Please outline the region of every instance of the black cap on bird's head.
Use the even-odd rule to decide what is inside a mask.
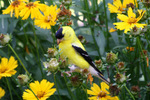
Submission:
[[[61,39],[65,36],[62,34],[63,29],[64,28],[60,28],[56,33],[55,35],[57,39]]]

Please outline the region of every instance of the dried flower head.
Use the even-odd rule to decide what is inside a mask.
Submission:
[[[112,64],[114,64],[118,58],[117,55],[112,52],[108,53],[107,54],[106,59],[107,63]]]
[[[110,85],[109,91],[111,95],[111,96],[115,96],[119,95],[120,89],[117,85]]]
[[[81,43],[86,43],[86,40],[84,36],[80,35],[79,34],[78,39],[79,39]]]
[[[117,64],[119,70],[121,71],[125,69],[124,64],[126,63],[122,62],[118,62],[118,66]]]
[[[140,35],[142,31],[142,28],[137,28],[139,27],[135,26],[131,29],[131,35],[137,36],[135,35]]]
[[[132,86],[131,89],[131,93],[137,98],[139,95],[140,90],[139,86]]]
[[[43,62],[44,67],[48,69],[47,70],[51,72],[55,72],[59,67],[59,63],[56,58],[50,58],[52,59],[48,62]]]
[[[72,0],[63,0],[62,4],[69,7],[71,4],[72,6]]]
[[[115,79],[118,84],[122,84],[122,83],[126,82],[127,78],[125,75],[118,73],[115,75]]]
[[[60,12],[58,14],[57,19],[59,20],[60,24],[69,25],[73,24],[72,23],[70,16],[71,18],[71,11],[70,10],[65,8],[64,5],[60,5]]]
[[[7,44],[11,41],[11,35],[7,34],[1,34],[0,37],[0,44],[4,46]]]
[[[48,53],[48,57],[55,57],[58,53],[57,49],[55,48],[48,48],[47,53]]]
[[[82,81],[78,75],[73,76],[71,77],[71,81],[72,85],[76,87],[77,85],[77,87],[81,85]]]
[[[20,85],[24,85],[28,83],[29,82],[29,78],[28,75],[22,74],[20,76],[19,74],[17,78],[18,80]]]
[[[97,68],[101,68],[103,63],[101,59],[97,60],[94,61]]]

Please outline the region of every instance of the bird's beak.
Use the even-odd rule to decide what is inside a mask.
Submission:
[[[62,40],[61,39],[57,39],[57,45],[59,45],[59,44]]]

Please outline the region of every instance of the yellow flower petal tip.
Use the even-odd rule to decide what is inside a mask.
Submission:
[[[136,19],[136,15],[137,14],[133,13],[133,11],[131,7],[129,8],[127,14],[128,12],[128,16],[127,16],[123,14],[117,14],[117,18],[121,20],[123,22],[112,23],[117,26],[114,27],[121,30],[124,30],[124,33],[126,33],[132,29],[132,28],[136,26],[138,28],[145,28],[143,27],[148,25],[146,24],[142,24],[137,22],[143,17],[143,16],[145,12],[144,10],[139,10],[138,13],[139,11],[139,15]]]
[[[10,5],[8,7],[8,9],[7,7],[4,11],[3,9],[3,14],[10,14],[11,18],[13,15],[14,12],[14,16],[18,18],[19,17],[19,13],[23,6],[25,6],[25,2],[28,2],[25,0],[15,0],[13,1],[12,1]]]
[[[101,82],[101,89],[97,84],[93,83],[93,87],[92,85],[91,90],[87,90],[87,94],[91,95],[93,96],[87,98],[90,100],[119,100],[119,98],[117,96],[113,97],[111,97],[109,92],[107,91],[109,88],[109,87],[105,82]]]
[[[9,60],[6,58],[5,57],[1,59],[0,68],[0,79],[3,77],[10,77],[16,73],[18,71],[14,70],[18,65],[17,61],[15,60],[13,56],[11,56]]]
[[[124,13],[125,12],[127,7],[131,7],[134,8],[135,3],[137,7],[137,0],[123,0],[123,3],[121,3],[121,0],[113,0],[113,4],[109,3],[108,2],[108,6],[110,13]]]
[[[0,87],[0,99],[5,95],[5,91]]]
[[[46,29],[51,29],[51,26],[54,26],[56,24],[57,18],[57,14],[59,13],[60,9],[57,9],[57,8],[56,4],[55,6],[51,5],[52,6],[47,7],[45,11],[44,10],[44,15],[42,15],[42,16],[35,19],[34,24],[41,28]]]
[[[117,31],[117,29],[112,28],[108,31],[111,33]]]
[[[19,14],[22,18],[22,20],[28,19],[30,15],[31,17],[31,19],[37,18],[42,16],[41,12],[39,11],[43,11],[43,8],[45,11],[46,5],[44,4],[38,3],[41,1],[36,1],[34,2],[29,2],[25,5],[22,7],[22,9]]]
[[[23,93],[23,100],[30,100],[32,97],[32,100],[36,100],[38,98],[40,100],[47,100],[45,99],[49,98],[49,96],[53,95],[56,90],[56,88],[52,88],[54,85],[54,83],[51,83],[45,79],[43,79],[39,84],[39,81],[35,81],[35,82],[29,84],[30,88],[31,89],[26,89]],[[34,95],[33,93],[34,91]]]

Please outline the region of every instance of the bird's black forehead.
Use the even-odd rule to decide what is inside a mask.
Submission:
[[[60,28],[56,33],[56,35],[55,35],[57,39],[60,39],[64,37],[63,33],[62,35],[63,28]]]

